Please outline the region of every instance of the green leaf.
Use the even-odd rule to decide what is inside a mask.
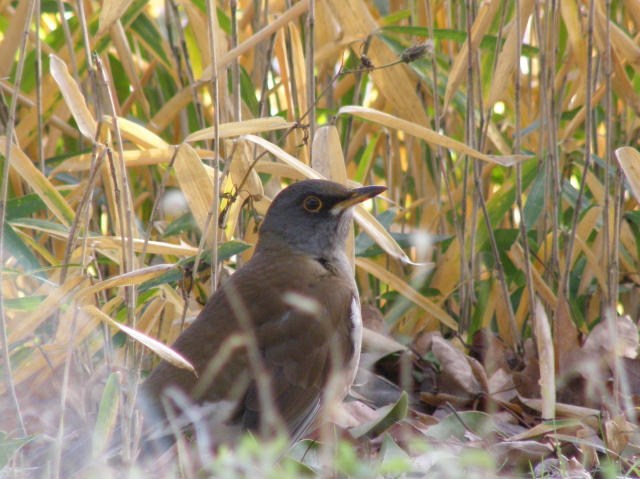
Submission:
[[[546,195],[547,195],[546,182],[546,170],[545,163],[543,163],[535,178],[528,194],[526,202],[523,208],[523,213],[525,224],[529,230],[533,228],[539,217],[543,209]]]
[[[168,69],[172,68],[171,63],[168,59],[164,50],[162,42],[162,36],[159,30],[156,28],[156,24],[151,21],[145,14],[137,16],[130,26],[130,30],[152,51],[160,62]]]
[[[395,404],[382,407],[378,411],[378,417],[374,420],[351,429],[349,431],[352,437],[356,439],[365,436],[371,439],[379,436],[392,426],[406,417],[408,406],[408,395],[404,391],[398,400]]]
[[[323,465],[323,461],[320,457],[321,444],[314,440],[306,439],[298,442],[284,459],[294,464],[302,474],[309,472],[321,473]]]
[[[162,236],[162,238],[165,238],[177,235],[185,231],[191,231],[195,229],[196,225],[191,212],[187,212],[175,220],[166,227]]]
[[[370,170],[377,150],[377,146],[378,138],[383,133],[379,132],[374,135],[374,136],[368,143],[366,148],[359,160],[357,170],[354,176],[353,180],[359,183],[364,183],[366,173]]]
[[[480,438],[484,438],[493,433],[497,433],[504,437],[504,432],[498,427],[489,415],[481,412],[473,411],[468,411],[448,415],[436,425],[428,428],[425,434],[430,437],[445,441],[453,437],[465,443],[469,440],[465,435],[468,429]]]
[[[236,240],[234,241],[230,241],[219,246],[218,249],[218,262],[221,262],[227,260],[233,256],[239,254],[253,246],[242,241]],[[208,251],[207,259],[210,261],[210,251]]]
[[[51,221],[29,218],[18,218],[12,221],[17,226],[31,228],[37,230],[48,231],[52,231],[60,233],[64,235],[64,236],[68,236],[69,232],[69,228],[63,225]],[[90,233],[90,236],[97,236],[96,234]]]
[[[259,102],[257,98],[255,89],[252,82],[251,78],[245,69],[240,65],[240,79],[241,87],[240,85],[241,95],[242,99],[250,110],[256,117],[260,117],[259,106]],[[228,76],[231,78],[231,75]]]
[[[363,231],[359,233],[355,240],[355,254],[358,256],[362,254],[369,248],[375,244],[369,235]],[[390,209],[379,214],[376,218],[383,228],[388,231],[395,218],[396,211],[394,208],[390,208]]]
[[[503,221],[505,216],[515,203],[516,197],[515,179],[509,187],[505,184],[497,193],[493,195],[487,203],[487,208],[491,225],[494,228]],[[533,158],[522,163],[522,187],[524,191],[534,179],[537,169],[537,159]],[[484,215],[478,225],[476,244],[481,247],[488,238],[488,233],[487,226],[484,220]]]
[[[4,468],[14,456],[18,450],[38,435],[34,434],[26,437],[15,439],[10,439],[8,434],[3,431],[0,431],[0,471]],[[10,475],[6,477],[10,477]]]
[[[624,214],[625,218],[631,221],[637,225],[638,226],[640,226],[640,211],[629,211]]]
[[[143,292],[161,285],[176,281],[182,279],[182,274],[181,267],[192,266],[195,261],[195,256],[182,260],[177,263],[175,268],[151,280],[141,284],[138,291]],[[252,246],[241,241],[230,241],[219,246],[218,251],[218,262],[224,261],[235,255],[239,254]],[[211,262],[211,250],[206,250],[201,256],[198,268],[198,272],[202,271],[210,266]]]
[[[122,372],[113,372],[108,379],[102,397],[100,404],[93,437],[93,456],[98,457],[102,454],[108,445],[114,432],[118,412],[120,393],[120,387],[122,376]]]
[[[45,300],[47,296],[39,295],[33,295],[35,296],[30,296],[15,298],[7,298],[3,300],[3,304],[5,309],[13,311],[22,312],[29,312],[33,311]]]
[[[117,97],[122,104],[131,93],[132,89],[129,79],[126,74],[126,72],[118,56],[109,53],[108,57],[112,74],[112,81]]]
[[[27,217],[46,208],[45,204],[37,194],[31,194],[8,200],[6,204],[6,220],[8,221],[14,219]]]
[[[4,233],[4,246],[11,256],[15,258],[19,266],[27,271],[37,270],[41,269],[42,266],[31,250],[24,242],[9,223],[5,222]],[[41,273],[37,276],[44,278],[44,274]]]
[[[388,433],[385,433],[380,451],[375,461],[378,467],[379,472],[385,476],[397,476],[407,472],[411,466],[411,458],[394,440]]]
[[[41,14],[47,13],[56,15],[59,14],[58,2],[53,0],[42,0],[41,5]],[[63,2],[62,4],[66,13],[74,14],[74,10],[68,2]]]

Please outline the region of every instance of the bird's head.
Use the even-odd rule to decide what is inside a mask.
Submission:
[[[260,237],[257,247],[257,252],[283,243],[316,258],[332,259],[344,251],[345,243],[351,225],[352,207],[385,191],[387,187],[377,186],[369,186],[352,189],[334,182],[323,180],[306,180],[294,184],[286,188],[277,195],[270,206],[260,228]]]

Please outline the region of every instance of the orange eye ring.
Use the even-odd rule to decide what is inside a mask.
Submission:
[[[314,196],[308,196],[303,203],[303,208],[307,211],[312,213],[316,213],[320,211],[323,205],[322,201],[318,198]]]

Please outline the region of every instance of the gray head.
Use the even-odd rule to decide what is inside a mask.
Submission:
[[[294,184],[281,191],[273,201],[260,227],[260,238],[257,245],[256,252],[278,245],[282,242],[313,257],[331,260],[344,252],[346,238],[351,226],[352,207],[385,191],[387,187],[373,186],[350,189],[340,184],[324,180],[306,180]]]

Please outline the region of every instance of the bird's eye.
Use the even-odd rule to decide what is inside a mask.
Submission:
[[[315,213],[319,212],[323,205],[321,201],[321,200],[314,196],[309,196],[304,200],[303,205],[304,209],[309,212]]]

